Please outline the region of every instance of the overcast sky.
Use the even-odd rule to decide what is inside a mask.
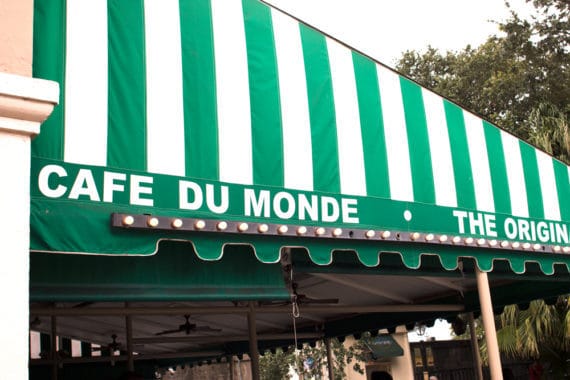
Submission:
[[[403,51],[413,49],[420,50],[430,45],[443,50],[460,50],[468,44],[476,46],[483,42],[488,36],[498,33],[497,26],[489,20],[503,20],[508,17],[508,11],[502,0],[397,0],[265,0],[319,29],[364,52],[385,64],[393,66],[395,60],[400,57]],[[513,8],[523,12],[526,8],[524,0],[509,0]]]

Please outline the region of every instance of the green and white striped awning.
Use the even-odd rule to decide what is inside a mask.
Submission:
[[[569,268],[570,174],[569,167],[473,114],[331,38],[256,0],[103,1],[36,0],[34,20],[34,76],[59,81],[62,90],[60,103],[33,143],[31,250],[36,251],[111,254],[152,254],[161,239],[193,240],[200,258],[219,259],[224,243],[253,243],[260,261],[277,262],[281,246],[306,246],[316,264],[331,263],[333,249],[354,250],[365,265],[378,265],[379,251],[400,251],[407,266],[418,267],[422,254],[438,254],[445,269],[456,268],[458,256],[475,257],[483,270],[491,270],[494,259],[508,260],[515,272],[525,272],[525,261],[538,262],[545,273],[553,273],[557,263]],[[110,226],[111,213],[205,220],[206,224],[221,221],[268,226],[268,232],[287,224],[289,231],[305,225],[309,232],[293,236],[229,233],[136,229]]]

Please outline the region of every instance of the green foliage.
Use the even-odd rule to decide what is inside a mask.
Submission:
[[[513,10],[509,19],[498,24],[503,34],[496,36],[491,36],[481,46],[474,48],[468,46],[461,51],[442,53],[430,47],[423,54],[416,51],[406,51],[396,65],[397,70],[417,81],[424,86],[431,89],[522,138],[528,138],[532,132],[528,122],[532,112],[545,102],[560,110],[566,109],[570,98],[570,25],[569,21],[570,3],[566,0],[534,0],[535,13],[530,20],[521,19]]]
[[[301,379],[306,378],[321,378],[326,371],[327,367],[327,353],[325,345],[321,340],[312,346],[306,344],[299,350],[294,351],[291,347],[287,351],[277,350],[274,354],[270,352],[266,352],[260,360],[260,369],[261,379],[266,380],[274,380],[289,379],[288,370],[292,366],[295,372],[299,374]],[[349,347],[339,342],[336,338],[330,340],[331,344],[331,350],[333,354],[334,380],[342,380],[346,379],[345,369],[351,364],[353,369],[362,375],[364,372],[363,361],[367,360],[366,353],[368,352],[365,343],[370,338],[370,334],[364,334],[363,338],[357,341]],[[310,367],[306,365],[309,361],[313,363]]]
[[[263,380],[286,380],[290,379],[289,372],[289,368],[293,363],[293,356],[291,355],[291,351],[284,351],[281,349],[277,349],[275,353],[267,352],[262,356],[260,358],[260,378]]]
[[[555,304],[549,305],[541,300],[532,301],[527,310],[522,310],[515,305],[507,306],[504,311],[497,319],[497,333],[500,351],[508,357],[519,359],[538,359],[542,362],[548,364],[553,374],[559,375],[566,374],[570,371],[568,365],[570,361],[570,297],[563,296],[558,298]]]
[[[570,164],[570,110],[566,112],[561,111],[553,105],[544,103],[532,110],[529,117],[530,136],[529,141],[541,149],[567,163]]]

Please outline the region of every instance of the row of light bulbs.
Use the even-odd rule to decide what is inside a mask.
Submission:
[[[352,230],[347,234],[343,235],[343,229],[337,228],[313,227],[310,229],[304,226],[294,226],[294,234],[298,236],[310,236],[311,231],[314,236],[323,237],[327,236],[360,239],[354,231],[362,231],[364,238],[369,239],[379,238],[383,240],[424,242],[429,243],[438,243],[453,245],[473,246],[519,250],[548,251],[547,247],[541,244],[535,243],[511,241],[457,236],[449,236],[444,234],[438,235],[431,233],[414,232],[410,233],[398,232],[394,233],[388,230],[379,231],[373,230]],[[225,221],[219,221],[195,219],[168,218],[170,226],[161,225],[161,221],[158,217],[145,215],[147,227],[152,228],[171,229],[178,230],[183,228],[188,229],[188,223],[191,223],[191,229],[198,231],[204,231],[208,225],[215,227],[216,232],[233,232],[228,230],[229,224]],[[244,222],[237,222],[235,226],[235,232],[242,233],[258,233],[263,234],[270,231],[270,225],[264,223],[256,224],[255,228]],[[275,225],[276,235],[292,235],[293,231],[286,225]],[[123,227],[133,227],[135,223],[135,217],[131,215],[123,215],[121,223]],[[557,253],[570,253],[570,246],[551,246],[551,251]]]

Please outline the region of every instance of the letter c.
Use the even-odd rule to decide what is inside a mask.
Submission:
[[[40,192],[45,196],[51,198],[59,198],[63,196],[68,188],[60,184],[55,188],[53,189],[49,187],[49,178],[52,174],[56,174],[59,177],[66,177],[67,173],[63,167],[56,165],[47,165],[41,169],[38,178],[38,184]]]

